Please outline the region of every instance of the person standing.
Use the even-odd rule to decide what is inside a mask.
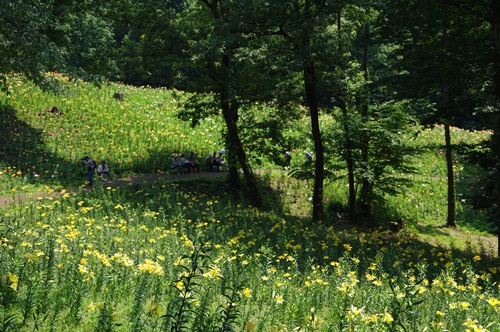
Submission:
[[[82,160],[83,165],[88,171],[88,183],[87,185],[91,187],[93,186],[93,178],[95,171],[96,164],[94,160],[91,158],[87,156],[85,156]]]
[[[290,167],[292,157],[290,152],[288,151],[287,150],[284,154],[284,157],[285,167]]]

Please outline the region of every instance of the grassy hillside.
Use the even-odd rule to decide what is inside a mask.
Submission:
[[[450,237],[444,227],[446,198],[443,154],[438,148],[443,128],[422,132],[413,143],[429,148],[425,154],[415,157],[420,173],[413,175],[415,183],[403,196],[388,198],[389,207],[377,212],[382,224],[396,217],[404,217],[408,229],[392,235],[383,227],[372,229],[355,229],[344,224],[341,211],[330,208],[346,199],[346,184],[342,178],[326,185],[328,217],[323,223],[312,224],[309,217],[311,185],[308,181],[295,181],[282,171],[262,169],[260,181],[266,195],[267,208],[260,210],[248,205],[241,193],[229,190],[223,178],[174,179],[135,183],[124,187],[100,186],[93,190],[62,191],[60,195],[0,207],[0,326],[9,331],[313,331],[500,331],[500,261],[492,256],[488,241],[473,248],[478,233],[489,241],[485,227],[478,231],[486,218],[484,212],[470,209],[466,199],[460,200],[458,210],[459,229]],[[216,132],[223,130],[220,119],[208,119],[195,131],[175,118],[176,103],[170,91],[112,85],[100,89],[81,83],[66,83],[62,77],[54,76],[55,83],[61,90],[58,95],[44,93],[17,77],[10,94],[1,94],[2,110],[8,115],[2,119],[3,161],[0,181],[3,192],[8,194],[81,185],[86,181],[79,164],[82,154],[108,160],[117,175],[167,171],[172,152],[196,151],[200,156],[219,147]],[[456,160],[457,181],[467,183],[470,191],[475,170],[457,155]],[[453,130],[454,142],[479,140],[490,134]],[[44,110],[57,104],[63,112],[59,117]],[[111,98],[116,91],[124,92],[124,101],[119,102]],[[333,119],[324,117],[323,126],[334,125]],[[300,151],[294,151],[294,163],[300,163]]]
[[[176,117],[178,102],[173,96],[173,91],[163,89],[135,88],[114,84],[107,85],[99,88],[82,82],[71,82],[59,75],[52,75],[55,89],[53,93],[47,93],[20,77],[12,77],[9,91],[0,93],[0,104],[3,114],[0,128],[1,152],[4,157],[0,162],[3,175],[0,179],[0,191],[5,192],[15,188],[19,190],[23,187],[27,188],[37,183],[45,185],[68,185],[82,180],[80,159],[86,155],[90,156],[98,161],[107,160],[114,174],[118,176],[127,173],[152,173],[167,170],[171,163],[171,154],[194,151],[202,158],[210,151],[221,149],[217,142],[224,127],[220,119],[205,119],[197,129],[191,129],[187,123],[179,121]],[[123,93],[123,101],[117,101],[112,96],[117,92]],[[49,112],[54,106],[58,106],[62,114]],[[12,178],[18,179],[12,183]]]

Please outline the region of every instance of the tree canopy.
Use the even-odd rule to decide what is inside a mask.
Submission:
[[[398,138],[398,133],[409,130],[409,125],[418,121],[429,124],[442,123],[476,129],[489,128],[494,130],[494,139],[500,137],[500,122],[497,109],[500,95],[500,7],[496,1],[418,0],[368,1],[347,0],[325,1],[298,0],[288,1],[232,0],[112,0],[103,2],[90,0],[18,1],[0,2],[0,76],[21,72],[43,85],[45,72],[56,71],[98,83],[107,80],[121,81],[126,84],[173,88],[195,93],[179,115],[195,124],[203,117],[221,113],[228,129],[222,133],[233,165],[231,176],[236,186],[238,168],[242,169],[254,204],[261,202],[251,168],[259,163],[254,151],[265,154],[279,163],[283,152],[290,149],[304,150],[303,142],[286,140],[282,134],[288,124],[306,108],[310,117],[310,138],[314,154],[313,166],[299,171],[314,178],[313,219],[321,220],[323,211],[323,181],[330,176],[332,167],[346,167],[349,173],[351,214],[359,213],[369,221],[373,203],[404,183],[390,176],[395,169],[410,171],[406,156],[413,154]],[[320,114],[333,115],[343,126],[343,133],[333,133],[321,127]],[[254,112],[266,112],[265,120],[255,121]],[[490,151],[494,159],[500,160],[499,147]],[[499,175],[495,187],[500,187]]]

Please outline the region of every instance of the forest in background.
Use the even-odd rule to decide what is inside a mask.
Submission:
[[[222,135],[230,158],[230,180],[237,185],[238,168],[242,171],[253,205],[258,206],[263,202],[252,169],[259,166],[249,164],[243,137],[257,137],[256,142],[274,142],[261,151],[279,159],[284,151],[297,147],[282,138],[289,121],[299,117],[298,105],[306,108],[310,118],[310,135],[315,163],[310,171],[294,173],[300,177],[313,177],[312,218],[320,221],[324,216],[324,180],[340,168],[346,171],[349,188],[349,216],[352,223],[373,224],[373,206],[387,192],[391,192],[405,183],[390,176],[391,172],[411,172],[407,157],[415,152],[397,138],[412,130],[412,124],[445,125],[443,144],[448,165],[448,226],[455,226],[455,195],[453,169],[453,153],[471,151],[470,156],[487,171],[482,199],[489,202],[493,222],[498,221],[499,178],[497,174],[500,144],[495,144],[499,133],[497,104],[500,93],[500,41],[499,4],[494,1],[427,0],[423,1],[236,1],[92,1],[9,1],[1,3],[0,70],[5,82],[10,73],[23,73],[43,88],[56,90],[57,86],[46,72],[60,72],[74,79],[82,79],[99,85],[111,80],[137,86],[162,87],[192,93],[192,97],[184,101],[178,116],[196,125],[203,118],[221,114],[227,128]],[[452,146],[449,126],[471,129],[493,129],[493,138],[477,148]],[[274,111],[258,124],[244,119],[257,105],[272,105]],[[342,130],[331,132],[320,129],[320,116],[331,113],[342,125]],[[331,156],[337,156],[336,163],[331,165]]]
[[[499,263],[491,240],[500,219],[500,157],[500,1],[488,0],[313,1],[309,0],[77,1],[9,0],[0,2],[0,75],[3,81],[0,93],[0,193],[17,203],[0,205],[0,325],[3,331],[225,331],[282,332],[289,331],[500,331]],[[170,154],[195,150],[200,158],[220,148],[226,149],[227,177],[200,177],[192,180],[169,174]],[[117,182],[130,175],[157,173],[162,180],[136,181],[120,188],[97,177],[94,189],[85,189],[86,174],[80,163],[84,154],[108,161]],[[282,161],[285,150],[293,155],[290,166]],[[303,164],[304,151],[312,152],[312,162]],[[29,199],[34,192],[48,196]]]
[[[263,203],[261,207],[252,206],[243,186],[233,189],[223,172],[203,172],[192,175],[178,175],[170,170],[172,154],[196,150],[199,161],[221,145],[221,137],[215,133],[226,131],[220,115],[201,120],[195,129],[176,117],[188,95],[179,91],[110,84],[97,87],[82,81],[72,81],[60,74],[50,74],[59,92],[49,93],[22,76],[9,76],[9,93],[0,92],[2,111],[0,138],[0,153],[10,161],[0,163],[0,200],[11,198],[0,206],[0,326],[5,331],[191,331],[195,332],[250,331],[256,332],[317,331],[402,331],[431,329],[435,331],[499,331],[499,299],[500,261],[496,256],[496,238],[487,233],[494,230],[488,222],[488,203],[481,194],[479,176],[485,172],[461,155],[454,155],[457,202],[457,228],[443,227],[446,213],[446,164],[441,143],[444,125],[399,138],[418,153],[411,156],[415,173],[391,173],[406,178],[408,187],[395,194],[386,193],[373,210],[376,225],[369,227],[348,224],[346,169],[341,167],[325,180],[325,215],[321,221],[311,221],[312,178],[307,178],[312,166],[303,166],[303,146],[312,147],[308,112],[303,110],[300,118],[292,123],[285,136],[289,142],[300,142],[287,169],[266,158],[260,141],[248,153],[249,163],[258,165],[257,180]],[[86,153],[98,162],[105,159],[111,170],[110,178],[97,177],[91,190],[80,157]],[[470,131],[452,127],[453,145],[474,145],[490,137],[491,131]],[[323,114],[320,119],[322,131],[339,131],[342,127],[334,115]],[[244,115],[249,123],[260,123],[274,108],[257,108]],[[388,222],[400,218],[405,222],[404,229],[391,229]],[[116,90],[123,91],[123,100],[112,99]],[[340,156],[329,156],[329,163],[341,160]],[[335,148],[335,141],[327,141],[326,148]],[[49,106],[57,103],[59,111]]]

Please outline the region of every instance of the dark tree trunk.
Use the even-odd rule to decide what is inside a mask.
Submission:
[[[492,1],[492,30],[494,51],[493,62],[493,74],[494,90],[497,107],[500,103],[500,1]],[[497,229],[498,235],[498,256],[500,256],[500,112],[497,110],[494,126],[493,142],[494,156],[496,160],[495,175],[496,205],[495,219],[498,227]]]
[[[311,125],[315,151],[315,172],[313,198],[313,212],[312,217],[313,221],[318,221],[322,219],[323,215],[323,193],[324,171],[324,156],[322,139],[319,124],[319,113],[316,92],[316,83],[314,63],[308,61],[305,63],[304,70],[304,82],[305,90],[310,112]]]
[[[369,224],[373,223],[372,213],[373,187],[373,183],[364,176],[361,182],[360,201],[360,212],[363,218],[363,221]],[[364,34],[364,43],[363,66],[364,77],[366,84],[368,81],[368,49],[370,34],[370,28],[369,24],[366,24]],[[366,134],[362,134],[361,141],[361,154],[362,162],[365,167],[369,167],[369,138]],[[369,112],[368,97],[364,98],[362,108],[362,117],[368,120]]]
[[[221,106],[224,119],[227,127],[228,133],[229,146],[228,147],[230,155],[235,155],[237,158],[244,175],[252,205],[256,207],[260,207],[262,202],[256,179],[247,162],[246,154],[244,150],[240,139],[237,125],[238,115],[238,105],[235,101],[231,104],[227,88],[221,90]],[[230,163],[229,182],[235,184],[238,182],[238,175],[236,165],[231,165]],[[225,55],[222,62],[225,68],[229,69],[230,63],[230,55]]]
[[[451,141],[450,124],[450,117],[448,107],[448,90],[445,86],[443,89],[443,105],[445,112],[445,126],[444,124],[445,132],[446,159],[447,171],[447,187],[448,191],[447,200],[447,221],[446,226],[456,228],[455,213],[455,187],[453,166],[452,149]]]
[[[450,126],[448,121],[446,121],[445,126],[445,136],[446,152],[447,174],[448,192],[447,201],[448,205],[447,222],[446,226],[456,228],[455,213],[455,188],[453,167],[452,148],[451,143]]]
[[[246,154],[243,148],[239,137],[238,130],[235,119],[237,112],[233,111],[229,104],[222,102],[222,112],[227,126],[228,132],[229,144],[228,149],[230,154],[234,154],[236,156],[244,175],[252,205],[256,207],[260,207],[262,202],[255,177],[246,160]],[[233,178],[238,176],[238,174],[236,166],[230,164],[229,178],[230,183],[238,183],[238,179]]]

